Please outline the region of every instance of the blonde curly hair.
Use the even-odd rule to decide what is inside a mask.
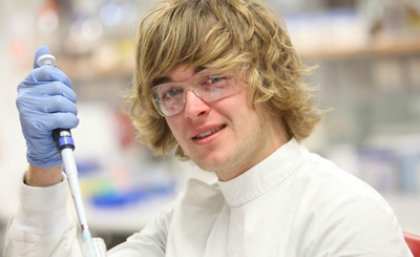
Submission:
[[[319,112],[316,108],[311,90],[300,78],[308,71],[301,63],[292,45],[285,27],[271,11],[260,3],[252,0],[167,0],[156,5],[144,18],[139,26],[133,87],[127,98],[130,108],[130,114],[138,133],[138,139],[145,144],[156,154],[164,154],[176,148],[176,156],[188,159],[183,150],[176,141],[165,120],[154,107],[150,89],[154,80],[168,72],[178,64],[190,64],[194,67],[203,67],[221,70],[229,70],[244,65],[248,67],[249,77],[249,99],[253,105],[264,104],[271,116],[283,123],[289,136],[301,140],[310,135],[320,118]]]

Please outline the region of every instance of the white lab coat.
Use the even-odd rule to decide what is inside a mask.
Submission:
[[[275,257],[363,257],[401,257],[412,256],[405,242],[398,222],[392,210],[382,197],[368,185],[337,167],[332,163],[314,154],[308,152],[306,148],[293,139],[250,170],[238,177],[229,181],[209,184],[196,180],[189,181],[185,193],[181,194],[176,201],[162,210],[142,231],[131,236],[127,241],[108,252],[109,257]],[[5,249],[7,257],[65,257],[77,257],[81,256],[76,237],[76,223],[66,213],[65,203],[66,195],[64,182],[49,188],[34,188],[22,185],[21,207],[8,229]]]

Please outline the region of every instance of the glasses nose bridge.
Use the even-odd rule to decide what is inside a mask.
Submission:
[[[185,107],[187,100],[187,92],[190,91],[195,95],[195,97],[199,98],[201,101],[205,101],[204,100],[197,91],[195,87],[187,87],[184,92],[183,99],[184,97],[183,103],[184,101],[184,107]]]
[[[193,76],[188,79],[188,80],[183,83],[185,85],[183,85],[185,89],[184,94],[184,103],[186,99],[187,92],[190,91],[197,97],[198,97],[202,100],[203,100],[200,95],[198,91],[199,91],[198,82],[199,84],[199,79],[196,78],[196,75]]]
[[[197,117],[209,111],[209,106],[207,102],[196,92],[191,88],[187,88],[184,92],[183,106],[184,116],[187,117],[192,118]],[[188,91],[191,91],[192,94],[188,94]]]

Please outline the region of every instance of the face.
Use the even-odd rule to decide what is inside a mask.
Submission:
[[[243,173],[268,156],[288,140],[283,126],[279,122],[269,118],[261,106],[252,107],[247,99],[247,85],[242,75],[236,74],[231,83],[239,83],[242,89],[234,95],[209,103],[204,101],[191,91],[185,91],[185,109],[174,116],[166,117],[167,122],[175,138],[187,155],[202,169],[215,172],[220,180],[229,180]],[[195,72],[193,67],[183,64],[175,67],[165,76],[172,81],[178,82],[188,80]]]

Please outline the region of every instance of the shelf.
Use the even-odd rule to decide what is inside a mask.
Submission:
[[[420,35],[415,37],[406,37],[402,38],[388,37],[378,37],[365,44],[344,45],[334,44],[325,47],[313,45],[310,47],[296,46],[296,51],[304,61],[334,60],[345,59],[367,58],[394,57],[420,55]],[[115,60],[111,59],[103,60],[90,57],[75,57],[71,58],[62,56],[57,56],[57,64],[73,81],[106,81],[112,79],[131,79],[134,68],[134,58],[122,59]]]
[[[102,60],[95,60],[94,58],[88,57],[70,58],[57,56],[57,63],[58,67],[64,71],[72,80],[79,81],[105,81],[119,79],[124,79],[131,78],[134,68],[134,56],[132,60],[109,60],[105,62]]]
[[[386,57],[412,55],[416,55],[420,54],[420,36],[415,37],[407,37],[400,39],[393,37],[379,37],[363,45],[345,46],[333,45],[327,47],[309,48],[298,48],[297,51],[304,60],[335,59],[348,59],[364,57]]]
[[[114,209],[110,208],[94,208],[91,204],[85,203],[87,219],[90,227],[93,231],[100,232],[131,233],[139,231],[147,224],[151,221],[154,216],[156,216],[163,207],[173,201],[176,197],[163,197],[147,202],[141,203],[135,206],[131,206],[126,208],[118,208]]]

